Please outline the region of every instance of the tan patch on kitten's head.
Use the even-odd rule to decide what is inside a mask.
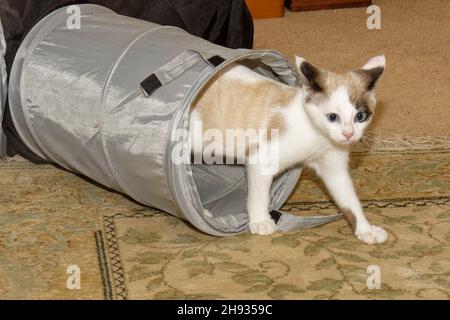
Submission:
[[[346,87],[350,102],[354,105],[357,110],[369,112],[374,112],[375,106],[375,100],[373,99],[372,86],[372,80],[368,72],[364,70],[358,70],[345,73],[335,73],[328,71],[326,73],[325,80],[323,83],[323,91],[328,97],[341,86]]]
[[[308,92],[307,101],[315,100],[319,101],[328,97],[340,87],[346,87],[350,100],[355,108],[362,111],[373,112],[375,108],[374,90],[377,81],[383,72],[385,63],[384,56],[380,56],[372,59],[361,69],[356,70],[344,73],[336,73],[318,68],[302,58],[296,56],[297,62],[297,68],[300,76],[303,80]]]

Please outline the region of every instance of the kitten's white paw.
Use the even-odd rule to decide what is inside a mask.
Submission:
[[[263,235],[270,235],[274,233],[277,229],[277,227],[274,220],[270,219],[268,220],[256,222],[250,222],[249,225],[250,230],[252,234]]]
[[[359,240],[360,240],[370,245],[375,244],[380,244],[385,242],[388,238],[388,234],[385,230],[381,228],[376,226],[370,225],[369,228],[361,230],[357,230],[355,234]]]

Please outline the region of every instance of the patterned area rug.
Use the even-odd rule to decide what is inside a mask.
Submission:
[[[0,299],[103,299],[105,295],[94,233],[101,228],[101,216],[116,212],[131,213],[142,210],[142,206],[138,205],[122,196],[108,191],[73,174],[48,165],[37,166],[25,161],[6,161],[2,160],[0,167]],[[81,290],[71,290],[67,288],[67,269],[74,265],[79,266],[81,273]]]
[[[245,235],[224,239],[201,234],[180,220],[151,210],[137,213],[118,213],[105,215],[103,220],[105,240],[101,252],[104,273],[111,275],[107,278],[108,297],[121,299],[207,299],[211,298],[240,299],[450,299],[450,149],[433,149],[435,150],[383,151],[355,154],[352,158],[352,172],[367,213],[373,223],[384,227],[389,231],[390,241],[380,246],[368,246],[355,239],[344,220],[319,228],[264,237]],[[283,210],[302,215],[335,213],[336,209],[316,177],[307,171]],[[367,283],[371,270],[378,270],[381,288],[369,289]]]
[[[450,150],[448,142],[431,147],[427,142],[413,150],[408,144],[395,149],[384,141],[381,145],[390,150],[353,154],[351,166],[357,188],[371,221],[386,228],[390,236],[389,242],[380,246],[367,246],[354,239],[345,221],[339,221],[319,228],[264,237],[245,235],[224,239],[201,234],[182,221],[136,203],[65,171],[49,166],[36,166],[24,161],[0,161],[0,298],[7,299],[165,299],[203,298],[248,299],[368,299],[450,298]],[[283,209],[301,215],[333,213],[337,210],[313,174],[305,172],[295,192]],[[75,264],[81,269],[81,290],[67,289],[67,267]],[[378,271],[381,289],[367,288],[368,269]]]

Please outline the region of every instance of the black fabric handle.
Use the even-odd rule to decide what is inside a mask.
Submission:
[[[223,63],[225,61],[226,61],[225,59],[218,55],[216,55],[208,59],[208,61],[213,67],[217,67]]]
[[[211,66],[215,68],[227,60],[217,55],[216,55],[208,59],[204,58],[197,52],[188,50],[176,57],[158,70],[153,73],[145,79],[140,83],[141,88],[145,96],[148,98],[156,91],[164,85],[180,76],[184,72],[193,66],[200,61],[207,61]],[[185,64],[185,69],[181,69],[181,71],[171,72],[178,69],[173,68],[172,64],[177,67],[181,64]],[[166,75],[170,75],[167,78]],[[194,56],[197,55],[197,58]]]
[[[155,74],[152,74],[140,83],[141,87],[144,92],[146,96],[146,97],[150,97],[155,91],[162,87],[162,83]]]

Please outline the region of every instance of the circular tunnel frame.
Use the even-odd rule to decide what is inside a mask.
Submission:
[[[196,189],[192,171],[191,164],[176,165],[170,159],[173,146],[170,142],[167,142],[166,158],[164,162],[168,185],[180,210],[186,217],[189,222],[199,229],[211,235],[223,237],[236,235],[248,231],[248,220],[236,228],[236,226],[223,228],[215,222],[215,219],[205,215],[201,199]],[[226,61],[214,69],[212,73],[205,72],[200,75],[185,98],[184,103],[173,120],[172,127],[172,133],[179,129],[184,129],[188,128],[190,109],[192,104],[197,97],[213,78],[222,70],[234,63],[246,60],[258,60],[264,65],[270,68],[277,77],[279,81],[292,86],[301,86],[301,83],[294,69],[287,59],[280,52],[269,50],[261,50],[243,54]],[[301,173],[301,168],[295,168],[289,170],[281,175],[282,182],[273,195],[271,201],[271,210],[278,210],[289,197],[298,181]],[[188,144],[187,137],[183,136],[182,144]],[[179,185],[178,181],[183,181],[183,185]]]

